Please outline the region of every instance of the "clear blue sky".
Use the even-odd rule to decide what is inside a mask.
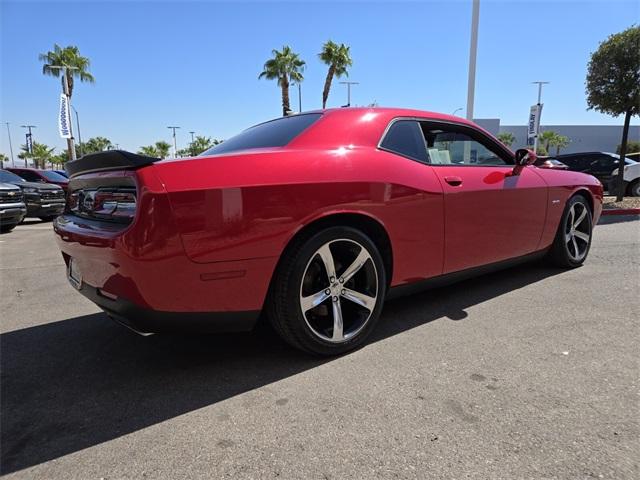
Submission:
[[[79,46],[81,53],[91,59],[96,83],[76,85],[72,101],[80,113],[82,138],[101,135],[130,150],[171,136],[166,125],[179,125],[178,148],[187,144],[190,131],[224,139],[248,125],[280,115],[280,91],[274,82],[256,78],[272,49],[288,43],[307,63],[303,88],[303,109],[319,108],[326,68],[316,57],[326,39],[350,44],[354,64],[349,78],[362,83],[354,88],[352,103],[362,105],[376,101],[382,106],[398,106],[448,112],[465,106],[471,11],[471,0],[431,2],[218,2],[154,1],[140,2],[21,2],[1,0],[1,109],[0,152],[9,153],[5,122],[10,121],[15,153],[24,139],[23,123],[37,124],[34,139],[62,149],[66,143],[57,136],[56,118],[60,81],[42,75],[38,55],[52,48],[54,43]],[[584,82],[588,57],[603,39],[630,26],[640,18],[640,1],[499,1],[481,0],[475,118],[501,118],[502,124],[524,124],[537,95],[533,80],[551,80],[544,92],[543,124],[619,124],[623,121],[586,110]],[[337,106],[346,103],[345,86],[334,84],[328,105]],[[297,92],[291,89],[292,105],[297,110]]]

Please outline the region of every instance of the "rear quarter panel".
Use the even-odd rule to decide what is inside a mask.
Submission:
[[[377,220],[386,229],[392,245],[394,269],[391,284],[397,285],[441,274],[443,247],[443,209],[441,188],[432,168],[389,153],[366,147],[354,147],[329,150],[305,150],[275,149],[236,155],[197,158],[183,161],[161,162],[152,166],[167,190],[175,221],[187,255],[195,263],[208,263],[235,261],[245,259],[272,258],[274,267],[287,244],[299,230],[315,220],[337,213],[358,213]]]

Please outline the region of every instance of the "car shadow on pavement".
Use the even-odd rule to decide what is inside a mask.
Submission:
[[[115,324],[103,314],[93,314],[5,333],[0,336],[1,384],[1,415],[0,474],[10,473],[96,445],[316,367],[332,360],[309,356],[286,346],[270,329],[263,326],[248,334],[193,336],[162,336],[140,337]],[[563,272],[537,264],[531,264],[465,281],[454,288],[441,288],[388,302],[370,344],[438,319],[465,319],[467,308]]]

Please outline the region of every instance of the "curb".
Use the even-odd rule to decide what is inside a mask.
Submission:
[[[613,215],[640,215],[640,208],[633,208],[631,209],[603,209],[601,214],[602,216]]]

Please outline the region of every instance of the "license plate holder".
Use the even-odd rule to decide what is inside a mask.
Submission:
[[[77,289],[81,289],[82,283],[82,276],[80,270],[76,261],[72,258],[70,258],[69,263],[67,269],[67,274],[69,282]]]

